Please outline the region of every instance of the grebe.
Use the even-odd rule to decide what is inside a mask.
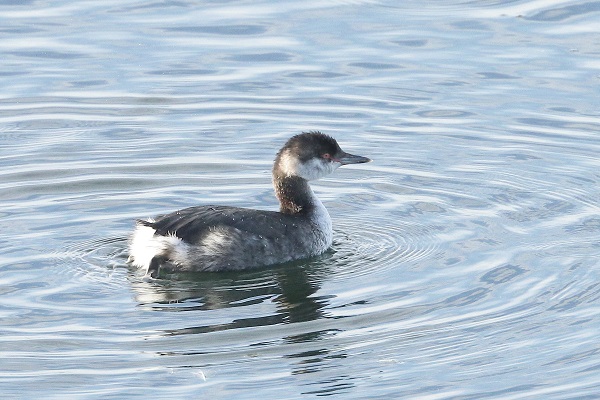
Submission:
[[[326,251],[332,244],[332,223],[329,213],[310,188],[308,181],[318,179],[331,173],[343,165],[370,162],[369,158],[348,154],[341,149],[335,139],[319,132],[305,132],[289,139],[276,155],[272,172],[274,190],[280,204],[280,211],[267,211],[236,207],[207,205],[187,208],[146,221],[138,220],[129,244],[129,262],[138,267],[144,268],[151,277],[158,277],[160,268],[171,271],[226,271],[241,270],[277,264],[318,255]]]

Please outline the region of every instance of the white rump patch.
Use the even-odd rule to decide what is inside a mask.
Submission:
[[[155,229],[138,223],[131,238],[129,246],[129,260],[134,266],[145,269],[147,272],[152,259],[156,256],[169,256],[176,264],[178,260],[184,259],[187,252],[187,245],[180,239],[175,236],[155,236]]]

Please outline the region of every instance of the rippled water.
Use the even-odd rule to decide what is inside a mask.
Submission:
[[[332,396],[341,398],[502,399],[542,398],[579,399],[600,397],[600,251],[599,162],[600,3],[592,1],[458,1],[431,4],[409,1],[206,1],[127,1],[91,2],[41,1],[7,2],[0,6],[1,93],[0,98],[0,392],[4,398],[129,398],[203,398],[288,399]],[[126,265],[126,242],[134,220],[189,206],[212,203],[276,209],[268,172],[275,152],[290,135],[314,128],[335,136],[347,151],[374,158],[374,163],[344,168],[313,186],[331,212],[336,233],[332,250],[309,261],[244,273],[178,275],[151,281]]]

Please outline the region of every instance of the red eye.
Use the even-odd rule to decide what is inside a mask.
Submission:
[[[321,156],[325,159],[331,159],[331,155],[329,153],[325,153]]]

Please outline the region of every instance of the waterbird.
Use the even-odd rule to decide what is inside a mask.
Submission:
[[[268,266],[311,257],[321,254],[331,247],[333,239],[332,221],[328,211],[311,189],[309,181],[316,180],[332,173],[340,166],[370,162],[370,158],[349,154],[342,150],[335,139],[318,131],[309,131],[291,137],[277,153],[272,170],[272,180],[275,193],[280,205],[279,211],[270,211],[219,205],[208,205],[185,208],[153,219],[138,220],[129,242],[129,263],[145,270],[147,275],[157,278],[161,269],[173,272],[215,271],[234,271]]]

